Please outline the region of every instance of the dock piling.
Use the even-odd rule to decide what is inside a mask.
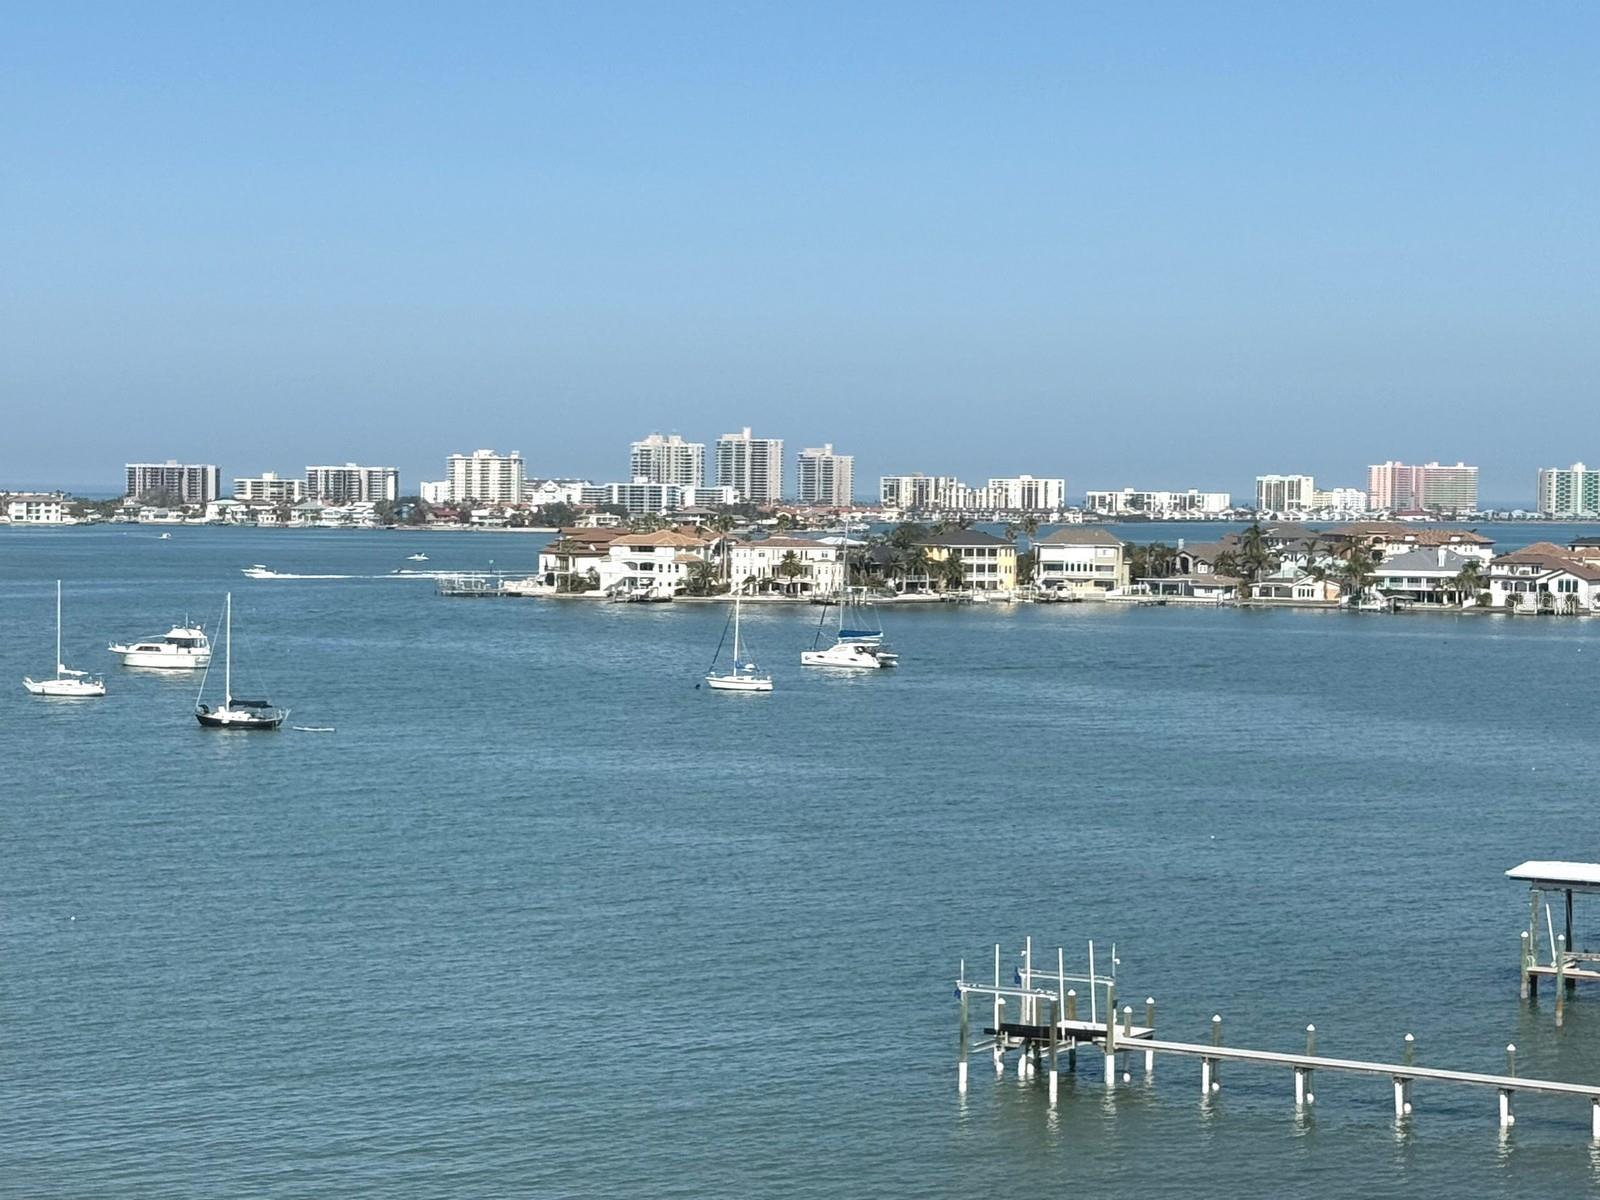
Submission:
[[[1555,940],[1555,1023],[1558,1029],[1564,1025],[1565,1007],[1568,980],[1566,976],[1566,967],[1567,949],[1565,936],[1557,934]]]
[[[1155,1027],[1155,1002],[1153,997],[1147,997],[1146,1004],[1146,1026],[1150,1031],[1153,1038]],[[1146,1050],[1144,1057],[1144,1066],[1145,1074],[1148,1078],[1153,1075],[1155,1056],[1154,1051]]]
[[[1502,1129],[1511,1127],[1515,1120],[1512,1110],[1512,1088],[1501,1088],[1499,1092],[1499,1122]],[[1508,1043],[1506,1047],[1507,1077],[1516,1078],[1516,1048],[1514,1043]]]
[[[1058,1093],[1058,1048],[1060,1029],[1060,1015],[1058,1001],[1052,999],[1049,1003],[1050,1026],[1049,1039],[1049,1062],[1048,1085],[1049,1102],[1052,1106],[1056,1105]]]
[[[993,997],[993,1026],[997,1031],[1001,1028],[1003,999],[999,994],[1001,982],[1001,948],[999,943],[995,943],[993,949],[994,985],[995,991]],[[993,1046],[993,1063],[997,1077],[1004,1075],[1004,1060],[1005,1036],[997,1032]]]
[[[1222,1019],[1220,1014],[1214,1014],[1211,1024],[1211,1045],[1220,1047],[1222,1043]],[[1209,1091],[1214,1092],[1220,1091],[1220,1061],[1214,1061],[1212,1065]]]
[[[1412,1111],[1412,1078],[1404,1075],[1396,1075],[1393,1080],[1394,1092],[1394,1106],[1396,1121],[1401,1120],[1410,1115]],[[1410,1067],[1414,1063],[1414,1036],[1408,1032],[1404,1037],[1403,1066]]]
[[[1528,931],[1522,931],[1520,939],[1519,977],[1520,981],[1520,997],[1525,1000],[1530,999],[1533,977],[1530,969],[1533,964],[1530,951],[1530,936]]]
[[[1315,1104],[1315,1097],[1312,1088],[1312,1071],[1309,1067],[1303,1069],[1303,1077],[1301,1072],[1297,1072],[1297,1103],[1303,1107]],[[1306,1027],[1306,1056],[1311,1057],[1315,1055],[1316,1026],[1309,1023]]]
[[[968,1058],[970,1034],[968,996],[964,987],[960,994],[958,1077],[958,1092],[964,1095],[967,1091],[968,1073]]]
[[[1116,1052],[1117,1032],[1115,1002],[1115,983],[1107,980],[1107,1015],[1105,1029],[1104,1052],[1104,1078],[1108,1089],[1114,1088],[1116,1081]]]

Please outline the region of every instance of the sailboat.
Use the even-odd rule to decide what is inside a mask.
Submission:
[[[715,670],[715,659],[705,678],[706,685],[715,690],[746,692],[772,692],[773,682],[770,674],[761,672],[754,661],[741,663],[745,650],[741,641],[741,595],[735,592],[733,612],[731,618],[733,638],[731,670],[720,673]]]
[[[208,667],[196,701],[195,714],[202,727],[247,730],[277,730],[289,715],[288,710],[275,707],[269,701],[237,698],[231,692],[231,591],[225,600],[224,629],[225,670],[223,705],[214,709],[201,702],[209,672]]]
[[[848,587],[838,606],[838,625],[834,644],[823,648],[822,641],[827,612],[822,613],[812,649],[801,652],[801,666],[853,669],[880,669],[898,666],[898,655],[884,644],[882,629],[874,619],[872,629],[867,625],[868,605],[863,601],[852,604]],[[849,614],[853,608],[858,615],[851,624]]]
[[[63,662],[62,649],[62,583],[57,580],[55,672],[54,678],[36,681],[29,677],[23,678],[24,686],[31,694],[57,697],[74,698],[102,697],[106,695],[106,687],[101,677],[68,668]]]

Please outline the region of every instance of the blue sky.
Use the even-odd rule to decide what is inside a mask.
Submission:
[[[1486,498],[1529,499],[1536,466],[1599,459],[1600,318],[1600,8],[1584,4],[361,4],[13,6],[0,55],[0,483],[115,484],[128,457],[218,461],[227,476],[352,458],[398,464],[409,480],[439,477],[446,453],[483,446],[522,450],[534,472],[620,477],[629,440],[657,428],[705,439],[746,424],[798,447],[828,441],[854,454],[868,493],[880,472],[1066,474],[1070,490],[1127,485],[1246,488],[1258,471],[1312,471],[1325,485],[1361,483],[1366,463],[1392,457],[1478,461]]]

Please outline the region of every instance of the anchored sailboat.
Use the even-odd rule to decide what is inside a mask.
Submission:
[[[863,588],[857,594],[847,587],[838,605],[837,632],[834,644],[824,648],[822,644],[827,614],[825,609],[820,619],[813,648],[801,653],[801,664],[805,666],[853,669],[881,669],[898,665],[898,655],[884,643],[881,625],[872,613]],[[852,594],[859,597],[852,602]]]
[[[55,671],[53,678],[36,681],[29,677],[23,678],[24,686],[31,694],[67,698],[103,697],[106,693],[106,687],[101,677],[67,667],[63,662],[62,647],[62,583],[57,580]]]
[[[203,727],[244,730],[276,730],[289,715],[288,710],[275,707],[267,700],[235,698],[231,690],[231,591],[225,600],[224,631],[225,670],[223,705],[214,709],[201,702],[209,672],[208,667],[196,700],[195,715]]]
[[[754,661],[741,662],[747,648],[741,642],[741,596],[736,592],[731,619],[733,637],[731,670],[717,672],[715,659],[705,678],[706,685],[715,690],[746,692],[769,692],[774,689],[771,674],[761,672]],[[724,642],[727,636],[727,630],[725,626]],[[718,653],[720,657],[721,646],[719,642]]]

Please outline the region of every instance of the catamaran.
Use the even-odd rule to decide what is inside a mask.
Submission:
[[[822,644],[827,614],[825,609],[819,621],[813,647],[801,653],[802,666],[854,669],[880,669],[898,666],[898,655],[884,644],[882,626],[871,616],[863,589],[858,600],[852,602],[849,588],[838,603],[838,621],[835,644],[824,648]]]
[[[106,695],[106,687],[101,677],[67,667],[63,662],[62,647],[62,583],[57,580],[55,677],[36,681],[30,677],[24,677],[24,686],[31,694],[65,698],[81,698],[102,697]]]
[[[289,714],[288,710],[275,707],[267,700],[241,699],[233,696],[231,689],[231,592],[225,600],[224,629],[225,671],[223,705],[214,709],[201,702],[209,672],[208,667],[196,701],[195,714],[202,727],[243,730],[277,730]]]
[[[771,674],[762,672],[753,660],[741,663],[747,649],[741,642],[741,596],[736,592],[731,620],[733,635],[731,670],[717,672],[715,659],[705,678],[706,685],[715,690],[746,692],[770,692],[774,689]],[[717,651],[720,656],[721,647],[720,643]],[[725,626],[724,637],[726,641],[727,631]]]

